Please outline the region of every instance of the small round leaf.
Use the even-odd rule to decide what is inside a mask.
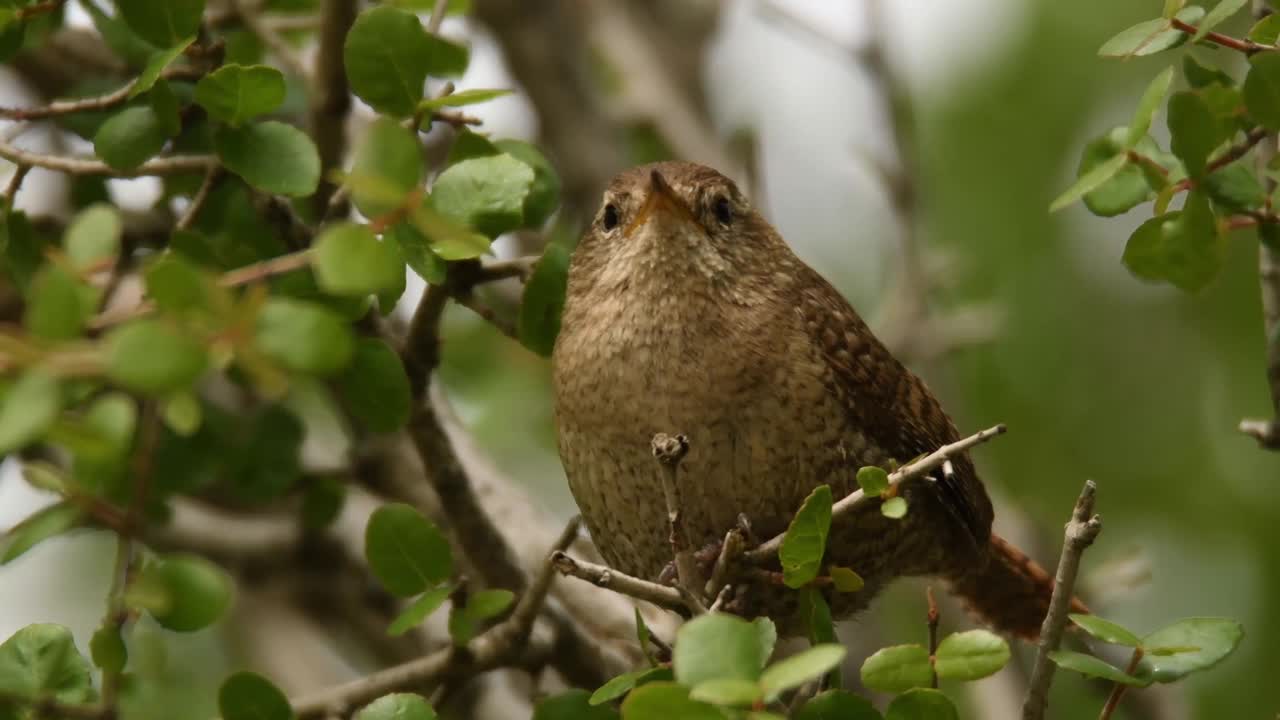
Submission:
[[[366,706],[356,713],[353,720],[435,720],[437,716],[433,709],[427,701],[419,695],[410,693],[396,693],[383,696]]]
[[[718,613],[700,616],[681,626],[677,634],[673,662],[676,679],[688,686],[693,687],[709,680],[727,678],[754,681],[759,677],[764,662],[760,630],[751,623],[738,617]]]
[[[263,676],[250,672],[238,672],[228,677],[221,686],[218,695],[218,705],[222,720],[290,720],[294,715],[288,699],[283,692]]]
[[[953,634],[947,637],[940,643],[935,654],[935,668],[939,678],[969,681],[980,679],[993,674],[1003,668],[1010,660],[1010,648],[1004,639],[986,630],[979,629]]]
[[[862,664],[861,677],[863,684],[872,689],[884,692],[901,692],[912,688],[927,687],[932,683],[933,671],[930,663],[928,649],[918,644],[908,644],[883,648],[872,655]]]
[[[410,505],[392,502],[379,508],[370,516],[365,535],[365,555],[374,574],[393,594],[404,597],[417,594],[448,579],[452,573],[453,565],[450,546],[437,527]]]
[[[890,703],[885,714],[885,720],[959,720],[959,713],[950,699],[937,689],[917,688],[908,691],[897,697]]]

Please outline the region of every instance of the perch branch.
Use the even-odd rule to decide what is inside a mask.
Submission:
[[[1063,547],[1056,575],[1049,608],[1041,628],[1036,658],[1022,711],[1022,720],[1041,720],[1047,707],[1049,689],[1056,666],[1048,656],[1059,646],[1065,627],[1082,554],[1093,542],[1101,530],[1101,519],[1093,513],[1097,485],[1092,481],[1087,481],[1075,505],[1072,517],[1066,527]]]
[[[202,172],[218,166],[219,162],[216,156],[199,154],[193,155],[173,155],[154,158],[128,170],[118,170],[100,161],[83,158],[55,156],[29,151],[18,147],[0,137],[0,156],[18,165],[28,165],[78,175],[127,178],[178,174],[188,172]]]
[[[681,593],[677,589],[631,576],[608,567],[575,559],[562,551],[553,557],[553,564],[560,573],[582,579],[599,587],[607,589],[672,610],[686,607]]]

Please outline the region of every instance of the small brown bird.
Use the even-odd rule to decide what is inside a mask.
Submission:
[[[655,433],[684,433],[691,444],[680,470],[681,518],[695,547],[719,542],[743,513],[760,539],[780,534],[815,485],[829,484],[837,499],[857,488],[855,476],[861,466],[905,462],[959,438],[956,428],[924,383],[891,355],[842,296],[794,253],[730,180],[713,169],[689,163],[667,162],[633,168],[616,177],[604,194],[602,206],[572,256],[562,326],[553,354],[555,403],[560,453],[574,498],[605,561],[623,572],[655,581],[672,558],[660,471],[649,444]],[[1053,581],[1027,557],[991,533],[992,506],[968,456],[954,457],[951,473],[903,483],[910,511],[901,520],[884,517],[875,505],[837,519],[829,535],[828,562],[852,568],[866,580],[863,591],[830,595],[837,618],[860,610],[889,581],[899,576],[938,575],[995,627],[1027,637],[1038,634]],[[797,594],[782,587],[755,589],[740,612],[770,615],[786,628]]]

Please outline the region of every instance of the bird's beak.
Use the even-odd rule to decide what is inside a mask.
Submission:
[[[628,237],[651,221],[656,222],[659,226],[696,228],[700,227],[696,217],[686,204],[676,193],[657,170],[653,170],[650,175],[650,187],[641,208],[626,228],[624,234]]]

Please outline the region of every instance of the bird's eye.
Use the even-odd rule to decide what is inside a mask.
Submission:
[[[723,225],[727,225],[731,223],[733,216],[732,206],[726,197],[720,196],[713,202],[713,211],[717,220]]]
[[[617,227],[619,223],[619,212],[617,208],[614,204],[610,203],[605,206],[602,220],[603,226],[606,231],[610,231]]]

